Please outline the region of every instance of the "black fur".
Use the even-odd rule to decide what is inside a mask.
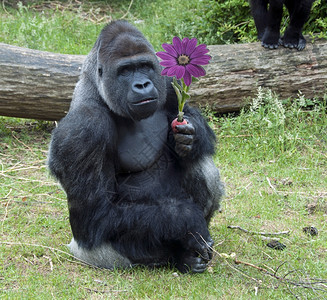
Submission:
[[[116,21],[104,28],[84,64],[81,77],[77,84],[69,112],[53,132],[48,161],[51,172],[59,181],[67,194],[73,239],[71,249],[75,256],[91,264],[106,268],[125,267],[136,264],[151,265],[172,263],[181,271],[203,272],[211,256],[211,247],[213,243],[208,230],[208,223],[218,206],[224,190],[218,172],[211,159],[215,149],[215,136],[199,112],[193,108],[186,106],[185,115],[190,124],[178,126],[178,134],[173,134],[170,124],[177,114],[177,100],[171,85],[171,80],[160,75],[161,69],[152,47],[139,31],[125,21]]]
[[[250,0],[252,14],[257,28],[258,37],[262,42],[263,47],[271,49],[276,49],[280,44],[288,48],[295,48],[302,51],[306,45],[306,41],[302,34],[302,29],[309,16],[312,4],[315,0]],[[287,7],[290,17],[290,22],[288,27],[285,32],[284,36],[280,39],[280,27],[283,11],[283,3]]]

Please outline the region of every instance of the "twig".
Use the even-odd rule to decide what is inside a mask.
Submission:
[[[229,135],[224,135],[218,137],[220,138],[235,138],[248,137],[252,137],[254,136],[250,134],[247,134],[243,135],[235,135],[237,136]]]
[[[321,279],[310,279],[306,281],[302,280],[303,281],[295,281],[291,279],[285,278],[290,274],[299,271],[297,270],[292,270],[288,272],[283,276],[276,275],[279,270],[286,262],[279,265],[275,271],[271,268],[265,267],[267,268],[260,267],[251,263],[246,262],[239,260],[233,255],[228,256],[219,253],[211,247],[206,243],[202,236],[200,236],[210,249],[221,258],[224,259],[225,263],[231,268],[236,271],[240,273],[244,276],[262,285],[263,281],[254,277],[250,276],[246,274],[241,270],[235,267],[228,262],[228,259],[232,259],[234,263],[238,265],[242,264],[258,270],[259,271],[277,280],[281,283],[287,284],[287,287],[291,294],[297,298],[299,298],[290,290],[289,285],[310,289],[313,291],[319,291],[327,293],[327,280]],[[236,228],[243,230],[238,226],[233,226]],[[285,232],[280,232],[276,234],[285,234]]]
[[[319,279],[313,279],[306,281],[298,281],[298,282],[285,278],[290,274],[298,271],[296,270],[292,270],[287,273],[283,276],[282,277],[277,275],[277,272],[281,266],[285,264],[285,262],[284,262],[278,267],[274,273],[269,272],[267,269],[263,268],[247,262],[241,261],[236,258],[235,257],[234,262],[237,264],[242,264],[256,269],[280,281],[281,282],[290,284],[295,286],[317,290],[325,292],[327,292],[326,286],[325,285],[327,282],[327,280]],[[322,288],[317,287],[313,287],[313,285],[322,285]]]
[[[94,289],[88,288],[84,288],[88,291],[91,292],[104,294],[107,293],[117,293],[126,292],[129,290],[104,290],[102,291]]]
[[[46,255],[42,256],[47,259],[48,259],[50,267],[50,270],[53,271],[53,263],[51,257],[45,256]]]
[[[39,170],[43,168],[47,168],[46,167],[45,165],[42,165],[38,166],[31,166],[27,167],[15,168],[13,167],[1,172],[2,173],[12,172],[16,172],[24,170],[36,169]]]
[[[15,245],[22,246],[26,246],[39,247],[50,250],[51,251],[56,251],[60,253],[62,253],[71,257],[75,259],[77,261],[72,261],[68,259],[67,259],[68,261],[78,263],[83,265],[90,266],[94,268],[98,268],[98,267],[91,265],[84,261],[80,259],[65,251],[51,247],[37,244],[25,243],[18,242],[14,242],[0,241],[0,244]]]
[[[59,184],[54,181],[52,182],[48,181],[48,182],[40,180],[32,179],[21,177],[19,177],[15,176],[2,173],[0,173],[1,176],[8,178],[14,178],[16,180],[20,180],[28,182],[35,182],[42,183],[43,187],[44,185],[51,186],[56,186]]]
[[[8,213],[8,207],[11,201],[11,199],[9,199],[6,204],[5,207],[5,211],[2,221],[2,236],[4,232],[4,223],[7,217]],[[6,199],[9,196],[12,191],[12,189],[10,189],[10,190],[5,197]]]
[[[30,260],[23,256],[19,256],[22,258],[26,261],[32,265],[34,265],[34,263]]]
[[[285,231],[272,233],[260,232],[250,231],[243,228],[239,226],[236,226],[228,225],[227,228],[234,229],[238,229],[246,233],[252,234],[254,235],[271,236],[285,235],[289,235],[290,231]]]
[[[251,182],[244,187],[242,187],[240,192],[234,196],[230,198],[225,199],[227,200],[231,200],[238,196],[245,190],[247,190],[248,187],[252,185],[252,182]]]
[[[321,155],[326,158],[327,158],[327,155],[319,151],[318,151],[304,143],[302,143],[303,145],[314,152],[315,152]]]
[[[267,180],[269,185],[276,194],[278,194],[278,191],[276,189],[271,183],[268,177],[266,177],[266,181]]]
[[[128,8],[126,12],[121,18],[122,19],[124,19],[129,13],[131,7],[133,3],[133,0],[131,0]]]
[[[13,138],[15,139],[20,143],[26,148],[30,151],[31,151],[31,154],[32,152],[34,156],[35,154],[35,153],[32,148],[27,145],[23,142],[21,141],[12,133]]]
[[[2,7],[6,14],[10,14],[9,13],[6,9],[5,4],[5,0],[2,0]]]
[[[260,267],[257,266],[253,264],[246,262],[240,261],[236,258],[235,257],[234,262],[237,264],[241,264],[249,266],[257,269],[264,272],[268,272],[267,269]]]

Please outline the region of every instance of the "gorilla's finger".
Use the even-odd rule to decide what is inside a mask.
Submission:
[[[197,253],[187,253],[183,258],[183,260],[177,263],[176,267],[183,273],[201,273],[205,271],[207,267],[207,263],[200,257],[195,254]]]
[[[184,134],[176,133],[178,134],[174,134],[174,136],[176,143],[186,144],[187,145],[191,145],[193,143],[194,137],[193,135]]]
[[[212,259],[213,253],[213,248],[214,242],[211,238],[211,236],[207,242],[206,240],[207,249],[210,261]]]
[[[201,260],[193,265],[192,266],[192,272],[195,273],[202,273],[206,270],[207,266],[207,263],[204,262],[200,259]]]
[[[187,134],[195,134],[195,129],[193,125],[189,123],[188,124],[180,125],[176,125],[176,130],[177,128],[178,133]]]
[[[175,146],[175,150],[179,156],[183,157],[187,155],[192,149],[192,146],[190,145],[178,144]]]
[[[209,250],[206,245],[203,245],[199,247],[196,251],[201,259],[202,259],[206,262],[209,262],[210,261],[210,257]]]

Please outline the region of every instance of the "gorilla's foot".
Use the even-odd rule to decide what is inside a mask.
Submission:
[[[282,45],[286,48],[293,49],[297,49],[298,51],[302,51],[306,46],[306,40],[303,36],[299,38],[295,38],[285,37],[285,36],[281,38],[281,45]]]
[[[208,265],[208,260],[202,258],[202,257],[190,255],[191,256],[184,257],[184,259],[180,262],[176,264],[176,268],[182,273],[203,273],[206,269]]]

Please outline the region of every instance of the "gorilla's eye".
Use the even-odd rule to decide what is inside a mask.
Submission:
[[[118,69],[118,75],[126,76],[131,72],[133,71],[133,67],[128,65],[124,66],[123,66]]]
[[[103,73],[102,67],[99,67],[98,69],[98,73],[101,78]]]

